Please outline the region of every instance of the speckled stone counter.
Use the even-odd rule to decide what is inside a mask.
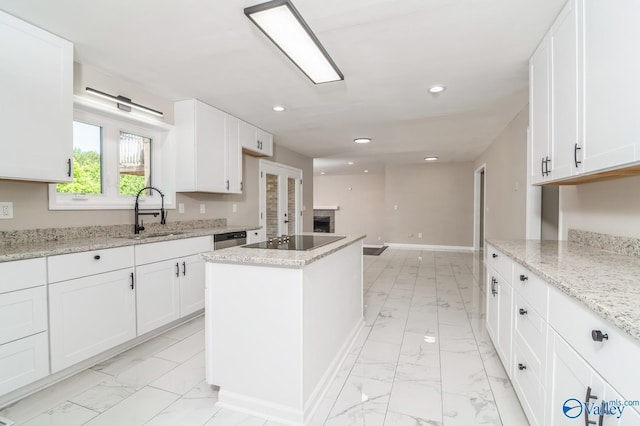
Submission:
[[[537,241],[523,240],[488,240],[488,243],[505,254],[569,296],[581,302],[600,316],[609,321],[636,339],[640,340],[640,258],[627,256],[572,242]]]
[[[257,226],[227,226],[218,222],[195,221],[190,223],[182,223],[178,222],[165,226],[149,227],[138,236],[131,234],[131,225],[119,225],[112,227],[112,236],[108,236],[109,231],[108,227],[93,227],[63,228],[70,231],[64,234],[65,238],[58,237],[62,228],[53,228],[49,230],[16,231],[16,236],[9,242],[0,243],[0,262],[4,262],[63,254],[112,248],[134,245],[213,235],[229,232],[247,231],[260,228]],[[190,228],[190,226],[201,226],[196,228]],[[5,241],[9,241],[8,237]]]
[[[228,248],[221,251],[208,252],[201,255],[207,262],[244,264],[253,265],[269,265],[283,267],[302,267],[331,254],[347,246],[364,239],[365,235],[358,236],[347,236],[343,239],[311,250],[301,251],[251,248],[237,247]],[[314,235],[312,233],[304,235]]]

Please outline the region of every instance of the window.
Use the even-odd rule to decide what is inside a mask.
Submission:
[[[73,137],[73,183],[51,184],[49,191],[49,207],[53,210],[128,209],[134,206],[135,195],[142,189],[148,186],[158,187],[165,195],[165,207],[174,208],[175,192],[173,182],[172,127],[163,123],[149,123],[133,117],[125,116],[119,111],[108,114],[83,109],[74,110]],[[156,192],[144,191],[141,199],[146,208],[160,207],[160,197]]]

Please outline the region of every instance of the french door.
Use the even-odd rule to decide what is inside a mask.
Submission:
[[[299,234],[302,229],[302,213],[301,209],[302,191],[302,170],[265,160],[260,160],[260,224],[266,231],[266,237],[271,238],[283,235],[290,235]]]

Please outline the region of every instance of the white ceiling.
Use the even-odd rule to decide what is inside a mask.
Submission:
[[[292,0],[345,76],[342,82],[314,85],[243,15],[243,9],[262,0],[0,0],[1,9],[74,42],[76,62],[94,65],[158,95],[173,100],[198,98],[273,133],[277,143],[315,158],[315,171],[330,174],[382,170],[385,163],[421,162],[425,155],[436,155],[443,161],[469,161],[475,159],[527,102],[528,59],[566,0]],[[448,90],[437,96],[429,94],[428,87],[442,83]],[[354,137],[369,136],[374,141],[367,145],[355,145]],[[271,110],[273,105],[283,104],[288,110],[280,114]]]

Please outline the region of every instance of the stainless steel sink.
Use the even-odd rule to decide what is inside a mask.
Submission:
[[[187,233],[187,231],[172,231],[174,232],[151,233],[147,233],[134,235],[122,236],[116,237],[119,238],[135,240],[142,240],[151,238],[162,237],[167,237],[177,235],[181,235]]]

